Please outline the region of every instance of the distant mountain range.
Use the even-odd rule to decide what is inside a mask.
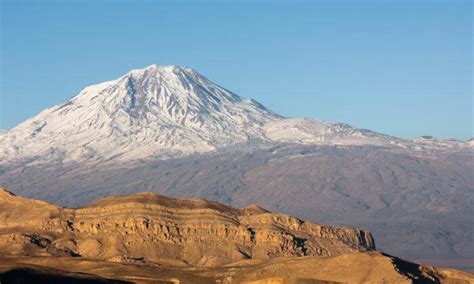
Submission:
[[[282,211],[304,218],[343,225],[367,228],[373,232],[381,248],[391,253],[442,265],[473,266],[474,252],[473,246],[474,162],[474,141],[438,140],[427,136],[409,140],[352,127],[346,124],[300,118],[284,118],[252,100],[245,99],[212,82],[192,69],[183,67],[151,65],[143,69],[133,70],[117,79],[87,87],[66,102],[47,109],[10,130],[0,132],[0,184],[20,194],[72,206],[82,205],[108,195],[150,191],[178,197],[201,197],[240,207],[256,202],[272,210]]]

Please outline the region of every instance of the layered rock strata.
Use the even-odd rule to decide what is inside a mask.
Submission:
[[[133,195],[108,197],[87,206],[75,209],[59,207],[42,201],[23,198],[1,189],[0,194],[0,254],[39,256],[71,256],[120,262],[143,263],[158,263],[164,260],[173,262],[178,265],[216,266],[246,259],[266,259],[285,256],[329,256],[361,251],[375,251],[375,244],[371,234],[365,230],[332,227],[301,220],[282,214],[272,213],[257,206],[240,209],[230,207],[214,202],[197,199],[174,199],[150,193],[141,193]]]

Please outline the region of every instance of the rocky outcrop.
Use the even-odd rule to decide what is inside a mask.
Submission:
[[[370,251],[375,249],[374,241],[370,233],[363,230],[331,227],[300,220],[283,214],[271,213],[257,206],[240,209],[230,207],[214,202],[197,199],[174,199],[150,193],[143,193],[127,196],[108,197],[87,206],[76,209],[64,208],[40,201],[23,198],[2,189],[0,193],[0,254],[43,256],[72,256],[120,262],[136,263],[159,262],[163,260],[174,261],[178,265],[216,266],[246,259],[266,259],[284,256],[328,256],[361,251]]]

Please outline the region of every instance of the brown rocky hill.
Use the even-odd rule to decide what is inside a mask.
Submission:
[[[419,265],[375,251],[375,245],[371,234],[364,230],[331,227],[300,220],[283,214],[272,213],[255,205],[239,209],[200,199],[174,199],[150,193],[107,197],[87,206],[75,209],[56,206],[43,201],[29,199],[17,196],[4,189],[0,189],[0,283],[228,283],[362,283],[473,283],[473,276],[465,272]]]
[[[76,209],[64,208],[40,201],[23,198],[2,189],[0,193],[0,253],[5,254],[39,256],[76,256],[111,261],[140,263],[166,261],[199,266],[216,266],[246,259],[265,259],[286,256],[330,256],[354,252],[375,250],[374,240],[369,232],[357,229],[331,227],[304,221],[282,214],[271,213],[257,206],[237,209],[214,202],[197,199],[174,199],[150,193],[141,193],[128,196],[120,196],[108,197],[84,207]]]

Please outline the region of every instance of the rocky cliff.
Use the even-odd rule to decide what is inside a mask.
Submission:
[[[240,209],[230,207],[214,202],[198,199],[174,199],[150,193],[143,193],[126,196],[107,197],[87,206],[76,209],[64,208],[40,201],[23,198],[2,189],[0,193],[0,253],[5,254],[39,256],[73,256],[121,262],[144,263],[148,262],[173,261],[177,264],[188,264],[202,266],[215,266],[246,259],[265,259],[284,256],[328,256],[361,251],[370,251],[376,249],[371,233],[363,230],[331,227],[300,220],[283,214],[271,213],[257,206]]]
[[[474,277],[467,273],[411,263],[376,251],[372,234],[363,230],[332,227],[304,221],[282,214],[272,213],[256,205],[240,209],[201,199],[174,199],[150,193],[143,193],[125,196],[111,196],[77,209],[59,207],[46,202],[17,196],[4,189],[0,189],[0,281],[7,283],[43,282],[78,283],[301,283],[362,283],[472,283]]]

